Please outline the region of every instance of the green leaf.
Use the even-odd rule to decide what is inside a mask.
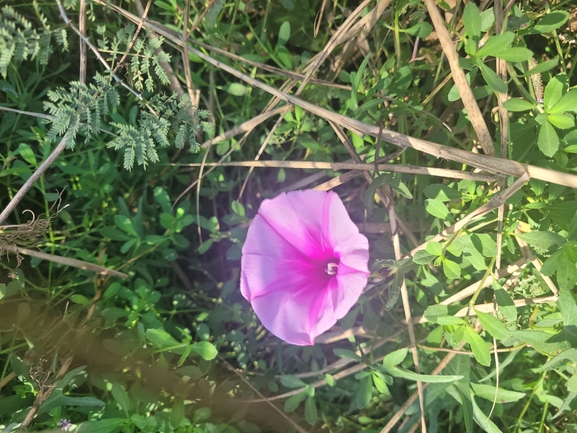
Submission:
[[[560,247],[564,245],[566,241],[563,237],[556,233],[551,232],[539,231],[534,232],[517,234],[514,235],[523,240],[531,246],[543,250],[547,250],[555,245]]]
[[[284,411],[287,412],[291,412],[295,410],[299,405],[302,401],[304,399],[307,397],[307,394],[304,390],[300,393],[292,396],[287,399],[284,406]]]
[[[170,199],[168,194],[163,188],[159,187],[155,187],[154,190],[154,197],[161,207],[162,211],[166,213],[170,214],[172,213],[172,209]]]
[[[76,431],[76,433],[115,433],[121,431],[123,427],[125,427],[129,419],[123,418],[107,418],[100,420],[94,421],[90,421],[82,423]]]
[[[176,396],[170,413],[169,422],[172,427],[175,428],[180,425],[185,416],[184,400],[181,396]]]
[[[466,326],[465,331],[463,337],[466,342],[469,343],[475,358],[479,363],[485,366],[491,366],[491,355],[486,343],[470,326]]]
[[[119,383],[114,383],[111,388],[111,392],[115,400],[124,412],[128,413],[130,408],[130,400],[128,395],[125,389]]]
[[[373,384],[378,391],[383,394],[390,394],[385,379],[386,376],[380,372],[373,369],[372,374]]]
[[[480,41],[481,31],[481,14],[479,10],[476,5],[472,2],[468,2],[464,8],[463,17],[463,21],[466,31],[467,35],[476,41]]]
[[[168,333],[162,329],[148,329],[146,332],[147,339],[151,341],[154,345],[160,348],[171,346],[175,346],[181,344]]]
[[[442,316],[437,318],[437,323],[444,326],[457,326],[465,324],[465,321],[461,318],[453,316]]]
[[[214,241],[213,239],[208,239],[201,244],[198,249],[199,254],[201,255],[208,251],[208,250],[212,245]]]
[[[513,112],[520,112],[534,109],[536,108],[536,104],[532,102],[518,98],[511,98],[503,103],[503,107],[507,109],[508,111]]]
[[[283,375],[281,378],[281,383],[285,386],[291,388],[298,388],[305,387],[306,383],[299,378],[293,375]]]
[[[425,265],[429,263],[437,257],[435,256],[434,256],[423,250],[420,250],[415,253],[413,257],[413,262],[419,265]]]
[[[577,89],[573,89],[569,91],[569,92],[562,96],[560,100],[554,105],[547,110],[549,114],[569,112],[577,113]]]
[[[496,299],[498,306],[499,310],[508,321],[512,322],[516,321],[517,317],[517,310],[513,301],[510,295],[500,286],[496,286],[494,290]]]
[[[208,361],[213,359],[217,356],[218,352],[216,348],[212,343],[205,341],[199,341],[201,342],[194,343],[191,347],[192,351],[193,351],[202,357],[203,359]]]
[[[461,269],[459,265],[455,262],[446,258],[442,260],[443,270],[446,277],[450,279],[456,279],[460,277],[461,275]]]
[[[510,333],[504,324],[494,316],[490,314],[484,313],[475,309],[476,314],[484,328],[490,335],[500,340],[504,340],[510,337]]]
[[[387,367],[385,369],[388,374],[395,377],[399,377],[411,380],[424,382],[429,383],[448,383],[460,380],[464,376],[456,375],[432,375],[418,374],[412,371],[404,369],[397,367]]]
[[[288,21],[284,21],[281,26],[279,30],[277,48],[280,46],[285,46],[287,41],[289,40],[291,33],[291,29],[290,22]]]
[[[123,215],[116,215],[115,218],[115,222],[118,227],[123,231],[126,233],[135,237],[138,237],[138,234],[137,234],[132,222],[127,216]]]
[[[438,319],[442,317],[446,317],[449,315],[448,308],[449,307],[445,305],[435,304],[427,307],[423,315],[428,321],[434,323],[438,323]]]
[[[541,372],[543,371],[560,368],[570,362],[573,364],[577,365],[577,348],[570,348],[555,356],[549,361],[539,367],[537,371]]]
[[[426,251],[430,254],[434,256],[439,256],[443,255],[443,248],[441,244],[439,242],[429,241],[426,247]]]
[[[84,296],[84,295],[79,294],[75,294],[70,297],[70,300],[74,303],[82,305],[88,305],[92,303],[92,301]]]
[[[549,114],[547,117],[548,121],[556,127],[560,129],[570,129],[575,127],[575,121],[574,116],[568,113],[563,114]]]
[[[489,67],[482,63],[479,66],[482,75],[487,84],[496,92],[505,93],[507,92],[507,84]]]
[[[353,359],[354,360],[359,361],[362,359],[356,353],[350,350],[337,348],[333,348],[333,353],[337,356],[343,358]]]
[[[441,200],[435,199],[427,199],[425,203],[426,203],[426,211],[433,216],[444,220],[450,213],[447,207]]]
[[[305,418],[307,422],[311,425],[315,425],[317,418],[317,410],[316,403],[314,397],[308,396],[305,403]]]
[[[569,13],[565,11],[560,10],[550,12],[542,18],[539,22],[534,25],[533,29],[540,33],[549,33],[559,28],[565,24],[569,18]]]
[[[481,427],[484,432],[489,433],[502,433],[502,431],[498,428],[494,422],[490,420],[484,412],[480,409],[475,400],[472,396],[470,400],[472,405],[474,421]]]
[[[487,400],[492,401],[495,399],[495,394],[496,388],[492,385],[477,383],[472,382],[470,385],[476,395]],[[525,397],[526,393],[507,390],[502,388],[498,388],[496,402],[500,404],[514,402],[519,400],[524,397]]]
[[[503,59],[509,62],[518,63],[527,61],[533,57],[533,52],[527,48],[521,47],[511,47],[503,51],[496,53],[495,56],[496,57]]]
[[[225,84],[227,85],[222,86],[222,90],[234,96],[243,96],[247,93],[248,89],[245,85],[238,83],[232,82],[230,83]]]
[[[571,259],[567,253],[567,246],[566,246],[556,251],[555,253],[544,262],[541,272],[545,275],[552,276],[555,272],[557,275],[557,279],[560,289],[565,290],[571,290],[577,283],[577,268],[575,262],[571,260]]]
[[[372,377],[373,376],[369,375],[364,377],[360,380],[355,398],[355,401],[358,408],[361,409],[365,408],[370,402],[372,398]]]
[[[401,363],[405,359],[408,352],[408,348],[403,348],[392,352],[388,354],[384,357],[382,361],[382,365],[386,367],[393,367]]]
[[[430,199],[434,199],[438,200],[442,202],[446,202],[462,198],[461,192],[455,189],[443,184],[431,184],[426,187],[423,191],[426,197]]]
[[[324,377],[325,380],[329,386],[334,387],[336,383],[336,381],[333,376],[327,373],[326,373]]]
[[[511,49],[510,46],[516,36],[511,32],[503,32],[503,33],[489,37],[484,45],[479,49],[477,53],[477,57],[493,56],[497,57],[497,53],[501,53],[507,50]]]
[[[239,202],[235,200],[233,200],[231,204],[231,209],[232,207],[233,212],[242,217],[245,217],[245,209],[243,205]]]
[[[396,191],[407,198],[412,199],[413,197],[407,187],[399,179],[395,178],[388,174],[382,174],[373,180],[366,190],[364,200],[366,209],[369,214],[372,214],[373,206],[372,205],[377,188],[383,185],[389,185]]]
[[[539,351],[548,354],[554,354],[559,351],[564,350],[569,348],[569,343],[566,341],[549,341],[552,337],[551,334],[540,331],[532,330],[523,330],[521,331],[511,331],[511,335],[522,342],[530,344],[534,348]]]
[[[551,157],[556,153],[559,148],[559,138],[553,126],[549,121],[545,121],[540,127],[537,141],[539,148],[546,156]]]
[[[28,144],[24,143],[20,143],[19,148],[18,146],[18,151],[24,160],[33,166],[36,166],[37,163],[36,158],[34,152],[30,146]]]
[[[549,112],[551,108],[557,104],[561,99],[565,95],[567,86],[567,76],[564,74],[559,74],[551,78],[544,91],[544,107],[546,112]]]
[[[526,77],[532,75],[545,72],[555,68],[558,64],[559,63],[559,59],[557,56],[556,58],[539,63],[538,65],[534,67],[524,74],[521,75]]]

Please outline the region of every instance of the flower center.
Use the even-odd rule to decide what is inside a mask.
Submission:
[[[338,268],[338,264],[333,262],[328,262],[326,265],[325,271],[328,275],[332,276],[337,274]]]

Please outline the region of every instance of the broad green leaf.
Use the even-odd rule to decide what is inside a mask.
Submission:
[[[290,22],[288,21],[284,21],[281,26],[279,30],[277,48],[280,46],[285,46],[287,41],[289,40],[291,33],[291,29]]]
[[[421,251],[417,251],[413,257],[413,262],[420,265],[425,265],[429,263],[437,257],[430,254],[427,251],[423,250],[419,250]]]
[[[434,256],[441,256],[443,253],[443,248],[441,244],[439,242],[429,241],[426,247],[426,251],[430,254]]]
[[[284,406],[284,411],[287,412],[291,412],[295,410],[303,400],[307,397],[307,394],[304,390],[300,393],[292,396],[287,399]]]
[[[457,375],[428,375],[415,373],[415,372],[397,367],[387,367],[385,369],[388,374],[395,377],[399,377],[411,380],[424,382],[429,383],[447,383],[457,381],[463,378],[463,376]]]
[[[503,314],[507,321],[512,322],[516,321],[517,317],[517,310],[513,301],[509,293],[496,283],[494,283],[494,291],[499,311]]]
[[[192,343],[191,350],[195,352],[199,355],[205,360],[210,360],[214,359],[217,355],[218,351],[215,346],[211,343],[206,341],[201,341],[193,344]]]
[[[446,202],[457,199],[461,199],[462,195],[461,193],[455,189],[443,184],[431,184],[426,187],[423,191],[426,197],[430,199],[434,199],[438,200],[442,202]]]
[[[478,57],[493,56],[506,50],[510,49],[510,46],[516,36],[511,32],[503,32],[501,34],[489,37],[483,47],[478,50],[477,55]]]
[[[549,112],[551,108],[557,104],[566,93],[567,83],[567,76],[564,74],[559,74],[551,78],[544,91],[544,103],[545,111]]]
[[[479,407],[476,402],[474,397],[471,395],[471,400],[473,411],[473,417],[476,423],[481,427],[484,432],[489,433],[502,433],[502,432],[493,421],[492,422]]]
[[[572,114],[568,113],[562,114],[549,114],[547,117],[548,121],[554,126],[560,129],[569,129],[574,128],[575,124],[575,120]]]
[[[577,270],[576,263],[570,259],[567,253],[567,248],[566,246],[556,251],[555,253],[544,262],[541,272],[545,275],[552,276],[555,272],[557,275],[557,279],[560,289],[565,290],[571,290],[577,283]]]
[[[485,384],[477,383],[471,383],[471,387],[476,395],[487,400],[492,401],[495,399],[495,393],[496,389],[495,386]],[[504,403],[508,403],[517,401],[524,397],[525,397],[526,393],[507,390],[502,388],[498,388],[496,402],[500,404]]]
[[[169,214],[172,213],[172,209],[170,199],[168,194],[163,188],[159,187],[155,187],[154,192],[154,197],[161,207],[162,211]]]
[[[384,379],[384,375],[381,373],[375,370],[373,370],[372,375],[373,383],[375,387],[380,393],[385,394],[389,394],[388,386],[387,385]]]
[[[522,76],[528,76],[533,75],[538,73],[542,73],[550,70],[554,68],[558,65],[559,61],[559,60],[558,56],[556,58],[539,63],[538,65],[531,69]]]
[[[315,424],[317,420],[317,410],[316,403],[314,397],[308,396],[305,403],[305,418],[307,422],[311,425]]]
[[[511,47],[503,51],[496,53],[495,56],[496,57],[503,59],[509,62],[518,63],[527,61],[533,57],[533,52],[527,48],[521,47]]]
[[[92,301],[83,295],[79,294],[75,294],[70,297],[70,301],[77,304],[84,305],[88,305],[92,303]]]
[[[569,112],[577,113],[577,89],[572,89],[567,93],[553,106],[548,109],[548,113],[551,114]]]
[[[283,375],[281,378],[281,383],[285,386],[291,388],[296,388],[305,387],[306,383],[299,378],[293,375]]]
[[[545,121],[540,127],[537,141],[539,148],[546,156],[551,157],[556,153],[559,148],[560,141],[558,136],[553,126],[549,121]]]
[[[427,307],[423,315],[427,320],[434,323],[438,323],[438,319],[442,317],[446,317],[449,315],[448,308],[449,307],[445,305],[435,304]]]
[[[242,217],[243,217],[246,215],[244,206],[239,202],[235,200],[233,200],[231,204],[231,209],[232,207],[233,212]]]
[[[443,271],[447,278],[452,279],[456,279],[460,277],[461,275],[461,269],[459,265],[455,262],[446,258],[442,260]]]
[[[242,84],[234,82],[230,82],[223,86],[222,85],[222,90],[234,96],[243,96],[246,94],[248,90],[246,86]]]
[[[569,348],[569,343],[565,341],[550,341],[552,337],[551,334],[540,331],[532,330],[522,330],[520,331],[511,331],[511,335],[521,341],[529,344],[538,351],[548,354],[555,354],[555,353]]]
[[[354,360],[359,361],[362,359],[356,353],[350,350],[345,349],[335,348],[334,350],[333,348],[333,353],[337,356],[343,358],[353,359]]]
[[[486,82],[495,92],[506,93],[507,91],[507,85],[492,69],[485,65],[482,62],[479,66],[482,75]]]
[[[124,412],[128,413],[130,408],[130,400],[128,395],[125,389],[119,383],[115,383],[112,385],[111,392],[115,400]]]
[[[479,41],[481,34],[481,14],[478,8],[473,2],[468,2],[465,7],[463,14],[463,23],[465,27],[467,35],[476,41]]]
[[[148,329],[146,332],[146,336],[148,340],[149,340],[155,345],[160,348],[171,346],[175,346],[181,344],[168,333],[162,329]]]
[[[503,107],[507,109],[508,111],[513,112],[520,112],[530,110],[536,108],[536,104],[532,102],[518,98],[511,98],[503,103]]]
[[[182,397],[176,396],[170,414],[169,421],[171,426],[175,428],[180,425],[185,416],[185,412],[184,401]]]
[[[558,368],[563,366],[570,362],[577,365],[577,348],[570,348],[555,356],[549,361],[544,364],[538,368],[538,371],[544,371]]]
[[[365,408],[370,402],[372,398],[372,375],[367,375],[369,376],[364,377],[360,380],[355,398],[355,401],[358,408],[361,409]]]
[[[128,419],[124,418],[105,418],[105,419],[93,421],[89,421],[82,423],[76,431],[78,433],[113,433],[120,432],[122,428],[126,426]]]
[[[577,304],[573,294],[571,290],[561,290],[559,293],[557,304],[563,316],[563,322],[564,326],[577,326]]]
[[[559,28],[565,24],[569,18],[569,13],[565,11],[560,10],[550,12],[544,16],[541,20],[534,25],[533,29],[540,33],[549,33]]]
[[[441,325],[447,326],[448,325],[454,325],[459,326],[457,325],[462,325],[466,322],[461,318],[453,316],[447,316],[445,317],[438,317],[437,319],[437,323]]]
[[[470,326],[466,326],[465,331],[463,337],[466,342],[469,343],[475,358],[479,363],[485,366],[491,366],[491,355],[486,343]]]
[[[404,349],[399,349],[388,354],[384,357],[382,362],[383,366],[388,367],[393,367],[399,364],[405,359],[408,352],[408,348],[402,348]]]
[[[333,376],[327,373],[328,374],[325,374],[324,378],[328,385],[332,387],[335,386],[336,382],[336,381]]]
[[[34,166],[36,166],[36,158],[34,152],[30,146],[28,144],[24,143],[20,143],[19,148],[18,146],[18,151],[24,160],[30,164]]]
[[[132,222],[129,218],[124,215],[116,215],[115,218],[115,222],[118,227],[123,231],[128,234],[133,236],[136,237],[138,236],[136,232]]]
[[[426,199],[426,211],[433,216],[444,220],[450,213],[447,207],[441,200],[435,199]]]
[[[504,340],[510,337],[510,333],[504,324],[494,316],[490,314],[484,313],[475,309],[476,314],[484,328],[490,335],[500,340]]]
[[[209,239],[205,241],[199,246],[198,251],[200,255],[204,254],[212,245],[214,241],[213,239]]]
[[[565,238],[554,232],[537,231],[535,232],[516,234],[514,235],[520,238],[533,247],[537,247],[538,249],[547,250],[554,245],[559,246],[563,246],[566,242]]]

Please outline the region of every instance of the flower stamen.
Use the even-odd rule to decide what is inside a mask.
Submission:
[[[338,268],[338,264],[333,262],[328,262],[325,271],[328,275],[332,276],[337,274]]]

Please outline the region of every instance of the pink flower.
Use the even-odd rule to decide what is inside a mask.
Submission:
[[[242,250],[241,275],[241,293],[251,304],[256,314],[268,330],[286,342],[297,345],[314,345],[314,338],[330,328],[351,309],[361,294],[369,276],[368,266],[368,242],[351,220],[337,193],[311,190],[283,193],[272,199],[263,201],[250,227]]]

